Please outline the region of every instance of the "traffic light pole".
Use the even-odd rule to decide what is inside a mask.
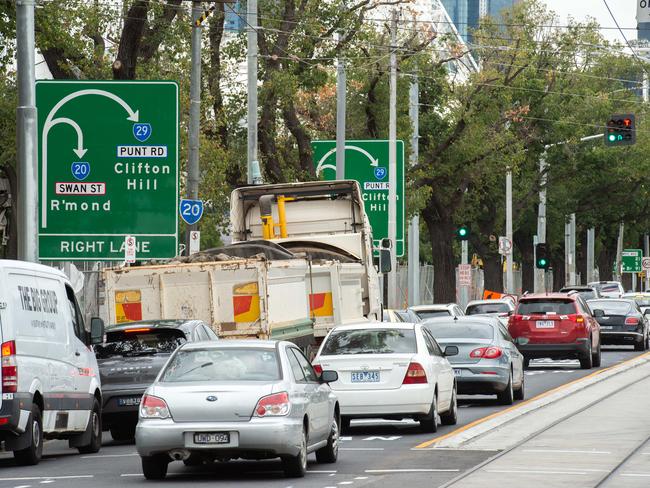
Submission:
[[[512,171],[508,167],[506,177],[506,236],[511,244],[513,241],[513,226],[512,203]],[[506,283],[505,292],[512,294],[516,292],[514,284],[513,263],[513,254],[512,243],[509,252],[505,253],[506,263]]]
[[[468,251],[468,240],[461,240],[461,264],[465,265],[469,264]],[[461,303],[460,304],[463,309],[464,310],[467,305],[469,301],[469,288],[464,285],[460,287],[460,299]]]

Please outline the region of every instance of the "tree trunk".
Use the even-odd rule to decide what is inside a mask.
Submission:
[[[284,120],[289,130],[296,140],[298,146],[298,150],[300,169],[313,179],[316,179],[315,170],[312,159],[311,139],[307,132],[299,120],[295,106],[294,101],[290,99],[284,103],[282,112]]]
[[[262,105],[262,113],[259,120],[258,133],[260,156],[266,176],[270,183],[277,183],[283,181],[283,176],[275,140],[277,135],[276,110],[277,98],[271,88],[261,97]]]
[[[532,238],[524,233],[514,233],[514,239],[515,245],[519,250],[521,254],[522,286],[522,293],[526,291],[534,291],[534,271],[535,267],[534,258],[534,250]]]
[[[18,233],[17,218],[18,214],[17,209],[18,196],[17,194],[18,190],[17,177],[15,168],[9,165],[5,165],[1,168],[9,180],[10,192],[12,200],[8,218],[8,228],[9,238],[5,253],[6,253],[5,257],[9,259],[18,259]]]
[[[432,261],[434,268],[434,303],[450,303],[456,301],[455,271],[455,260],[453,252],[453,245],[454,225],[450,218],[442,220],[429,210],[425,209],[422,214],[428,229],[432,251]]]
[[[616,246],[613,247],[609,246],[603,246],[603,248],[597,257],[597,261],[599,272],[599,279],[603,281],[611,281],[613,278],[613,266],[616,259]]]
[[[486,290],[495,291],[501,293],[503,292],[503,270],[501,262],[500,255],[495,255],[482,255],[484,267],[484,281]]]
[[[565,286],[565,262],[563,257],[553,260],[553,277],[552,290],[547,290],[549,291],[558,290]]]
[[[224,148],[228,146],[228,139],[227,118],[224,110],[222,93],[220,83],[222,77],[221,68],[221,57],[220,52],[224,29],[225,14],[223,3],[215,3],[215,11],[210,22],[209,30],[210,52],[210,68],[208,82],[213,101],[213,108],[215,116],[216,129],[215,129],[220,145]]]
[[[130,80],[135,79],[136,72],[137,58],[140,51],[140,45],[147,20],[148,7],[149,3],[148,0],[136,0],[129,9],[125,17],[117,56],[112,67],[114,79]]]

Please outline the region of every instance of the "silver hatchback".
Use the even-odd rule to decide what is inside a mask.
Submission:
[[[163,479],[171,461],[183,461],[187,465],[234,459],[260,459],[281,458],[285,475],[293,477],[303,477],[306,471],[308,453],[315,452],[318,462],[332,463],[337,461],[340,424],[339,404],[327,383],[337,380],[337,372],[325,371],[318,376],[300,350],[293,343],[255,340],[188,343],[176,350],[142,398],[136,434],[136,444],[145,477],[149,479]]]

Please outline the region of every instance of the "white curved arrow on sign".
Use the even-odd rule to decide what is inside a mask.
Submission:
[[[333,148],[324,155],[319,161],[317,165],[316,171],[316,175],[319,176],[322,171],[326,169],[331,169],[336,170],[336,166],[329,164],[324,164],[329,157],[336,152],[336,148]],[[370,153],[363,149],[357,146],[346,145],[344,150],[351,150],[359,152],[365,155],[370,162],[370,166],[378,167],[379,163],[378,158],[374,158]]]
[[[43,127],[42,142],[42,176],[41,215],[42,227],[47,229],[47,137],[50,129],[54,126],[60,123],[66,123],[72,126],[76,130],[78,139],[77,149],[74,151],[80,159],[88,149],[83,149],[83,134],[78,124],[73,120],[66,118],[60,118],[54,119],[56,112],[69,101],[82,96],[89,95],[94,95],[103,96],[113,100],[123,107],[126,111],[128,115],[127,120],[135,122],[139,122],[139,110],[134,110],[120,97],[108,91],[96,89],[84,89],[69,94],[61,99],[50,111],[46,119]]]

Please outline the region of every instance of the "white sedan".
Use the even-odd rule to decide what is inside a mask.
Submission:
[[[439,420],[446,425],[454,425],[457,421],[456,385],[453,370],[445,356],[458,355],[458,347],[450,346],[443,352],[431,334],[420,324],[400,323],[363,324],[340,326],[333,329],[324,340],[313,363],[316,371],[330,370],[338,372],[338,380],[329,384],[339,400],[343,428],[348,427],[351,418],[413,419],[418,421],[426,432],[436,432]]]

